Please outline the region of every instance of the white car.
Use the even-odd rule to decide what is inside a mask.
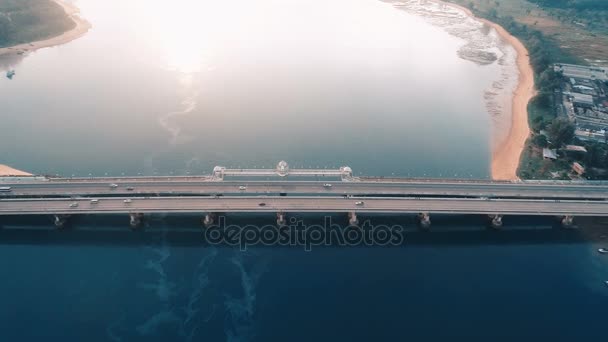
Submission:
[[[109,184],[110,188],[114,189],[118,187],[118,185],[116,184],[110,184],[110,186]]]
[[[78,207],[79,204],[76,202],[74,202],[69,205],[70,208],[74,208]]]
[[[324,185],[323,183],[323,187],[327,188],[331,188],[332,186],[333,185],[329,183],[325,183]]]
[[[239,186],[239,190],[242,191],[244,191],[248,188],[245,186]]]
[[[99,201],[98,199],[91,199],[90,203],[92,204],[96,204],[100,202]]]
[[[128,204],[132,202],[132,200],[130,199],[125,199],[123,202],[126,204]]]
[[[359,206],[363,206],[364,204],[364,202],[362,201],[359,201],[355,202],[355,205]]]

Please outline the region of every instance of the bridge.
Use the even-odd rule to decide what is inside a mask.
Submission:
[[[216,166],[213,171],[213,180],[222,180],[227,176],[254,177],[261,177],[278,176],[283,177],[290,176],[319,177],[339,177],[344,181],[355,180],[352,173],[352,169],[347,166],[341,167],[337,170],[325,169],[291,169],[286,161],[280,161],[277,165],[275,169],[230,169],[220,166]]]
[[[608,216],[608,182],[498,182],[483,180],[460,180],[354,177],[350,168],[344,167],[334,170],[312,170],[290,169],[286,162],[280,162],[276,170],[214,168],[213,175],[203,176],[67,178],[0,178],[0,215],[54,215],[56,225],[61,228],[72,215],[97,214],[129,214],[132,227],[140,226],[144,214],[167,213],[201,213],[206,225],[211,225],[218,213],[276,213],[278,225],[286,225],[286,215],[290,213],[347,213],[350,224],[357,225],[357,214],[416,214],[422,228],[429,228],[431,215],[448,214],[486,215],[492,228],[500,228],[504,215],[539,215],[560,217],[563,226],[572,226],[574,216]],[[324,177],[324,181],[292,178]],[[244,180],[226,180],[231,176],[248,178]],[[256,177],[277,178],[261,180]]]

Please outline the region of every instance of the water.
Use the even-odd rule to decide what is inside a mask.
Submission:
[[[165,1],[84,1],[77,2],[84,16],[92,22],[94,28],[84,37],[64,46],[39,51],[14,65],[16,78],[0,82],[0,96],[3,106],[5,132],[0,150],[4,162],[37,173],[72,175],[191,173],[208,173],[215,165],[272,167],[283,158],[293,166],[332,167],[348,165],[361,175],[410,175],[489,177],[491,116],[487,112],[483,95],[497,77],[497,64],[483,67],[458,57],[456,52],[465,42],[416,16],[394,9],[390,4],[366,0],[313,3],[301,0],[248,2],[177,1],[167,8]]]
[[[209,173],[213,166],[272,167],[281,158],[293,166],[318,167],[352,166],[356,174],[488,178],[493,133],[499,125],[505,97],[514,81],[509,47],[502,45],[493,32],[459,14],[412,0],[399,8],[374,0],[200,1],[120,1],[80,0],[77,4],[94,27],[86,36],[63,46],[41,50],[25,58],[4,59],[0,65],[17,70],[13,80],[0,80],[2,132],[0,148],[3,163],[32,172],[67,175],[112,175]],[[372,218],[408,227],[406,241],[399,247],[353,248],[322,247],[306,253],[302,248],[250,248],[247,252],[202,244],[196,218],[151,217],[143,234],[127,232],[126,218],[105,219],[82,218],[74,224],[93,231],[51,232],[33,230],[49,225],[45,217],[25,222],[26,230],[2,232],[0,255],[0,329],[4,340],[185,341],[436,340],[458,336],[477,341],[527,339],[586,340],[603,334],[602,312],[608,303],[608,263],[593,251],[598,246],[579,232],[510,231],[498,236],[478,231],[424,235],[416,232],[412,218]],[[475,219],[439,218],[433,222],[442,230],[482,228]],[[549,220],[504,219],[507,227],[550,228]],[[270,216],[256,218],[228,217],[231,221],[272,223]]]

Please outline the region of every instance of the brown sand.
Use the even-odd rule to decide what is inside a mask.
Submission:
[[[475,17],[473,13],[468,9],[462,6],[439,0],[436,0],[449,6],[460,9],[472,17],[494,28],[501,37],[508,43],[514,47],[517,52],[517,64],[519,72],[519,82],[514,94],[512,102],[511,125],[503,128],[509,130],[507,137],[501,145],[496,147],[493,153],[491,168],[491,172],[493,180],[518,180],[517,171],[519,166],[521,155],[524,149],[526,141],[530,134],[530,129],[528,123],[528,116],[527,107],[529,102],[536,94],[534,82],[534,73],[530,63],[528,52],[524,45],[518,39],[512,35],[501,26],[485,19]]]
[[[2,164],[0,164],[0,176],[32,176],[32,174],[22,171],[18,170]]]
[[[10,47],[0,48],[0,55],[11,54],[25,54],[38,49],[48,47],[64,44],[80,37],[86,33],[91,28],[91,24],[79,16],[79,9],[72,4],[59,0],[52,0],[63,7],[66,13],[76,24],[74,28],[58,36],[43,40],[30,43],[26,43]]]

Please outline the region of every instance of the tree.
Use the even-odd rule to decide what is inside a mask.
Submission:
[[[546,68],[540,75],[538,79],[539,86],[542,91],[552,91],[560,86],[560,81],[558,75],[550,68]]]
[[[544,135],[540,134],[537,134],[533,139],[533,143],[539,147],[541,148],[545,148],[549,146],[547,139]]]
[[[550,139],[554,147],[559,147],[570,142],[574,138],[575,126],[568,118],[564,117],[559,117],[554,119],[548,127],[547,131]]]
[[[586,164],[595,167],[603,168],[608,166],[608,148],[605,144],[595,143],[587,145]]]

